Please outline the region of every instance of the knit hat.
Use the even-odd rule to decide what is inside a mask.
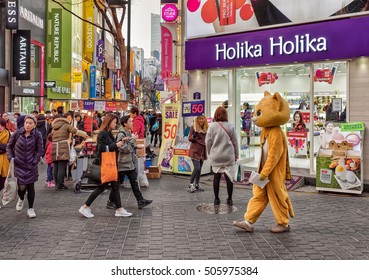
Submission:
[[[37,120],[35,116],[30,114],[28,115],[26,115],[24,121],[26,121],[28,119],[32,119],[33,120],[35,124],[37,124]]]

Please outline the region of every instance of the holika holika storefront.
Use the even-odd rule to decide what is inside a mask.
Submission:
[[[315,158],[321,144],[320,133],[328,123],[361,122],[369,125],[369,116],[363,102],[369,86],[369,37],[365,35],[369,27],[369,16],[347,18],[269,29],[186,40],[185,46],[186,68],[189,72],[189,94],[191,99],[192,93],[199,92],[206,96],[206,112],[208,117],[213,116],[215,109],[228,99],[229,120],[235,124],[239,138],[240,162],[250,169],[256,169],[260,156],[259,137],[261,129],[253,125],[246,129],[244,120],[246,105],[253,111],[257,103],[264,96],[264,91],[279,92],[289,102],[291,110],[291,119],[283,128],[287,136],[294,137],[296,117],[302,119],[304,124],[303,135],[298,135],[306,141],[300,146],[296,144],[290,151],[290,165],[295,168],[306,169],[312,174],[316,173]],[[368,152],[364,150],[364,158],[369,156]],[[364,139],[364,147],[368,140]],[[363,175],[368,177],[368,171]]]

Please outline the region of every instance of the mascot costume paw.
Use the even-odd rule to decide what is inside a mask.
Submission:
[[[243,229],[248,232],[253,232],[254,229],[253,224],[255,223],[269,202],[277,224],[270,229],[273,233],[285,232],[290,230],[289,223],[289,217],[294,217],[293,209],[285,184],[285,179],[291,179],[290,172],[287,143],[285,136],[280,126],[288,122],[290,118],[290,110],[287,102],[281,97],[279,93],[272,95],[268,92],[264,92],[264,98],[257,104],[252,120],[257,126],[262,127],[260,138],[261,148],[261,158],[258,170],[261,180],[269,179],[269,181],[263,189],[254,184],[253,187],[253,196],[250,200],[243,221],[234,221],[233,224],[238,227]]]

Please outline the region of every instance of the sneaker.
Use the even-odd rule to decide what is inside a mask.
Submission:
[[[81,206],[79,210],[79,213],[86,217],[87,218],[92,218],[95,216],[91,213],[91,209],[89,207],[85,207]]]
[[[47,182],[47,187],[55,187],[55,185],[52,181],[48,181],[50,182]]]
[[[16,205],[16,209],[17,211],[21,211],[23,208],[24,204],[24,200],[21,200],[19,197],[17,204]]]
[[[36,214],[33,208],[31,208],[27,210],[27,216],[30,218],[35,218],[36,216]]]
[[[111,209],[116,209],[116,204],[113,202],[109,200],[107,202],[106,208]]]
[[[205,189],[201,188],[202,187],[198,184],[195,184],[196,191],[201,192],[205,191],[203,190]]]
[[[285,226],[280,224],[278,224],[274,226],[269,230],[273,233],[278,233],[289,232],[290,230],[290,229],[289,225]]]
[[[254,231],[254,227],[249,225],[244,221],[233,221],[233,225],[246,231],[247,232],[252,232]]]
[[[214,205],[216,206],[220,205],[220,201],[221,202],[219,198],[215,198],[214,201]]]
[[[142,208],[147,206],[151,204],[153,201],[154,200],[149,200],[143,199],[139,201],[138,202],[138,209],[142,209]]]
[[[118,217],[128,217],[132,216],[132,213],[128,212],[122,207],[121,209],[115,211],[115,216]]]
[[[188,188],[188,192],[193,193],[196,191],[196,188],[194,184],[190,184]]]

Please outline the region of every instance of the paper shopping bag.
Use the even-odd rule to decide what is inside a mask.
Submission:
[[[11,159],[11,160],[8,172],[4,186],[2,202],[3,205],[5,205],[12,201],[16,199],[17,193],[17,179],[14,175],[14,159]]]
[[[109,182],[116,181],[118,181],[118,172],[116,158],[116,153],[115,151],[113,152],[103,152],[101,155],[101,180],[102,184]]]

